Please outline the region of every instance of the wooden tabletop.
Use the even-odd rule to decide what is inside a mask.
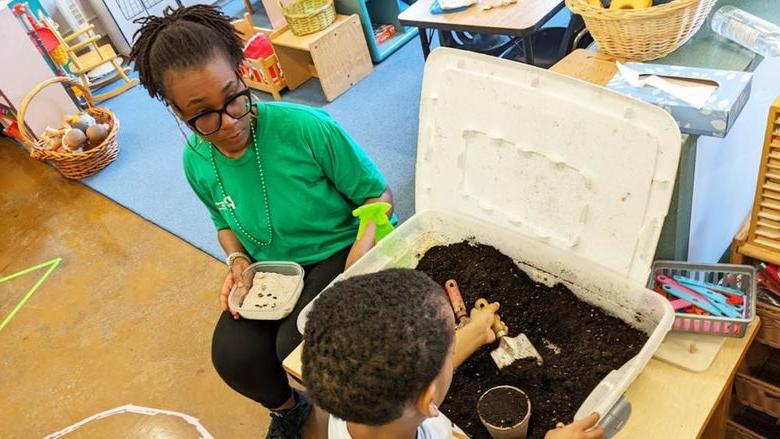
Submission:
[[[613,78],[617,71],[616,61],[623,61],[612,56],[583,49],[577,49],[568,55],[550,68],[549,70],[565,75],[598,85],[605,85]]]
[[[283,366],[286,371],[294,378],[302,383],[302,353],[303,343],[300,343],[296,349],[286,357],[283,361]]]
[[[524,35],[534,31],[561,9],[565,6],[563,0],[518,0],[517,3],[484,11],[478,5],[474,5],[464,11],[445,14],[432,14],[429,10],[433,0],[419,0],[399,15],[400,22],[405,25],[446,30],[481,32],[491,34]]]
[[[669,438],[696,438],[701,436],[721,405],[721,399],[731,391],[731,383],[738,367],[756,335],[760,322],[758,318],[748,326],[744,338],[727,338],[707,371],[695,373],[653,358],[629,388],[625,395],[632,405],[632,414],[628,421],[616,438],[642,438],[646,437]]]

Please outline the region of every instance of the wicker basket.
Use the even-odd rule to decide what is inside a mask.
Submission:
[[[780,307],[776,307],[759,301],[756,307],[756,312],[761,318],[761,326],[757,337],[758,341],[774,348],[780,349]]]
[[[726,423],[726,439],[768,439],[737,423],[729,419]]]
[[[326,28],[335,21],[336,15],[335,6],[333,0],[296,0],[290,4],[285,6],[281,1],[279,2],[283,14],[293,34],[300,36],[317,32]]]
[[[774,350],[762,344],[753,344],[736,375],[734,383],[738,401],[742,404],[776,418],[780,417],[780,388],[777,384],[758,377],[776,377],[775,372],[780,365],[780,359]]]
[[[66,77],[54,77],[43,82],[31,90],[22,101],[18,114],[18,124],[23,139],[30,149],[31,157],[52,163],[64,177],[71,179],[80,179],[93,175],[115,160],[119,152],[117,137],[119,122],[115,114],[106,108],[94,106],[93,98],[90,92],[78,82]],[[87,102],[88,107],[85,111],[98,120],[106,120],[110,126],[108,135],[102,143],[84,152],[58,152],[47,149],[43,140],[34,141],[27,132],[24,121],[24,117],[28,107],[33,98],[46,87],[57,83],[63,83],[80,89]]]
[[[582,16],[588,29],[601,51],[610,55],[628,60],[643,61],[661,58],[677,49],[699,30],[717,0],[678,0],[644,9],[630,10],[616,10],[600,8],[589,4],[587,0],[565,0],[566,5],[575,13]]]

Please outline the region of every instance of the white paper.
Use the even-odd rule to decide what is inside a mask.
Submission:
[[[660,77],[655,75],[651,75],[645,78],[641,78],[640,73],[618,62],[616,64],[621,75],[630,86],[640,88],[646,86],[654,87],[667,93],[685,102],[698,110],[702,109],[707,101],[717,89],[717,86],[694,81],[687,81],[683,78],[671,80]]]

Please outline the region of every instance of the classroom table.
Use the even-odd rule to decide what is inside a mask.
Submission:
[[[564,7],[564,0],[520,0],[516,3],[483,11],[478,5],[474,5],[463,11],[444,14],[434,14],[430,12],[430,7],[434,0],[418,0],[398,16],[402,25],[418,27],[423,54],[426,59],[430,52],[431,39],[427,33],[428,29],[484,33],[484,34],[517,36],[523,39],[526,63],[533,66],[534,62],[532,46],[532,34],[537,30],[548,20]]]

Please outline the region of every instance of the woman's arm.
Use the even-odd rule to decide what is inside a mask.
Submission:
[[[218,240],[226,255],[226,256],[237,252],[247,254],[246,250],[245,250],[240,242],[231,229],[227,228],[219,230],[217,234]]]
[[[248,256],[246,258],[240,257],[234,258],[229,267],[228,272],[221,288],[219,298],[220,307],[224,311],[228,311],[228,297],[231,290],[235,284],[241,284],[242,280],[241,274],[249,266],[251,262],[247,253],[232,230],[228,228],[218,230],[217,237],[221,246],[227,255],[235,253],[241,253]],[[238,319],[238,313],[230,311],[234,318]]]
[[[369,204],[377,202],[388,202],[391,206],[390,210],[387,213],[388,218],[392,217],[394,210],[393,197],[391,189],[388,185],[379,197],[369,198],[364,201],[363,205]]]
[[[376,224],[371,220],[367,225],[364,233],[361,239],[355,241],[352,246],[348,255],[345,265],[345,270],[351,266],[374,246],[376,230]],[[385,202],[389,203],[391,207],[387,213],[388,218],[391,218],[393,214],[393,195],[388,185],[380,196],[372,198],[366,199],[363,205],[379,202]]]
[[[366,226],[365,231],[362,237],[354,242],[347,257],[345,264],[345,270],[351,266],[373,247],[376,233],[376,225],[374,221],[370,221]]]

